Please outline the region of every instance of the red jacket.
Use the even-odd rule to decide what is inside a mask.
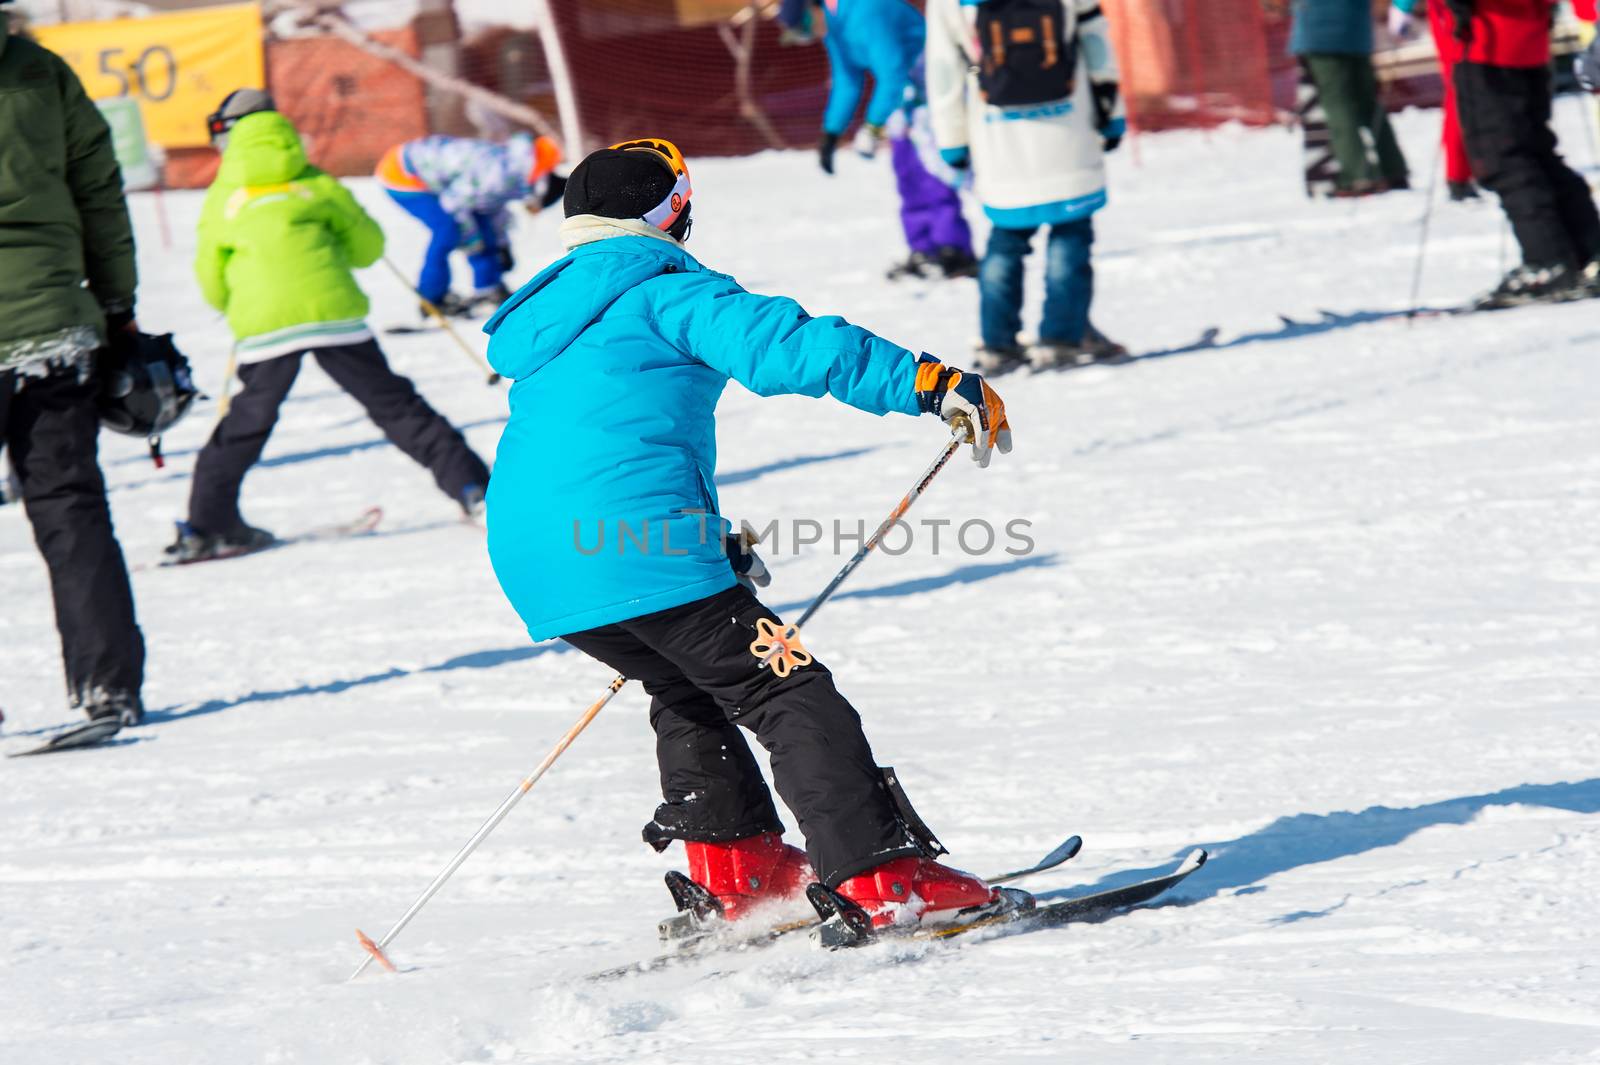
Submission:
[[[1454,9],[1464,6],[1471,7],[1470,38],[1465,47],[1465,61],[1507,67],[1524,68],[1546,66],[1551,60],[1550,37],[1555,0],[1433,0]]]

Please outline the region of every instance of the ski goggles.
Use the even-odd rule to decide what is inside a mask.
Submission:
[[[611,145],[612,150],[651,152],[671,170],[676,180],[673,188],[662,202],[643,215],[643,221],[665,232],[671,230],[683,213],[692,196],[692,187],[686,163],[681,152],[672,142],[658,139],[641,139]]]

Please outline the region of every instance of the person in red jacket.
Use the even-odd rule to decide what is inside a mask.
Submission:
[[[1550,29],[1556,0],[1445,0],[1455,21],[1455,38],[1464,45],[1454,76],[1461,126],[1471,165],[1482,184],[1498,195],[1520,246],[1524,263],[1509,273],[1494,291],[1476,301],[1481,310],[1539,301],[1561,301],[1600,295],[1600,220],[1587,182],[1561,159],[1551,121]]]
[[[1388,27],[1392,37],[1401,41],[1409,36],[1413,27],[1413,15],[1419,7],[1426,7],[1429,29],[1435,45],[1443,88],[1441,141],[1445,160],[1446,179],[1451,200],[1461,201],[1479,198],[1460,126],[1453,73],[1455,64],[1463,58],[1464,46],[1455,36],[1455,21],[1446,0],[1392,0],[1388,18]]]

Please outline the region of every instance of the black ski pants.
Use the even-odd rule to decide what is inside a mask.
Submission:
[[[1462,133],[1473,170],[1483,185],[1498,194],[1527,264],[1580,266],[1600,253],[1600,220],[1588,184],[1559,156],[1556,136],[1551,128],[1552,105],[1550,75],[1547,68],[1510,68],[1470,62],[1457,63],[1454,73]]]
[[[106,691],[140,696],[146,649],[137,623],[125,560],[115,536],[97,456],[99,421],[92,383],[80,383],[74,369],[43,378],[23,378],[13,373],[0,374],[0,440],[10,453],[35,541],[47,564],[69,693],[75,707],[93,703]]]
[[[737,726],[751,730],[769,753],[778,793],[798,819],[814,871],[829,886],[896,857],[919,854],[876,765],[857,713],[836,689],[830,672],[818,661],[779,678],[750,651],[760,617],[781,624],[746,588],[736,587],[695,602],[563,637],[572,645],[628,677],[640,680],[652,699],[649,719],[655,731],[664,802],[644,831],[646,841],[664,847],[667,840],[728,841],[783,828],[752,752]]]
[[[226,534],[244,524],[237,504],[243,478],[260,456],[305,355],[311,354],[333,381],[362,405],[371,419],[401,451],[431,471],[440,490],[458,503],[468,485],[488,486],[489,470],[460,434],[419,395],[410,380],[393,372],[375,341],[368,340],[362,343],[309,350],[240,366],[238,375],[243,386],[197,458],[191,489],[188,521],[198,532]]]

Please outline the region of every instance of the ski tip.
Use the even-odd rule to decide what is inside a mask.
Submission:
[[[40,744],[8,753],[7,758],[31,757],[45,754],[93,748],[116,736],[122,728],[120,720],[113,719],[93,721],[66,729]]]
[[[1195,871],[1202,867],[1208,859],[1208,854],[1203,848],[1194,848],[1184,859],[1176,873],[1178,875],[1186,875]]]
[[[1082,848],[1083,841],[1080,835],[1074,835],[1069,837],[1040,863],[1047,866],[1061,864],[1075,857]]]

